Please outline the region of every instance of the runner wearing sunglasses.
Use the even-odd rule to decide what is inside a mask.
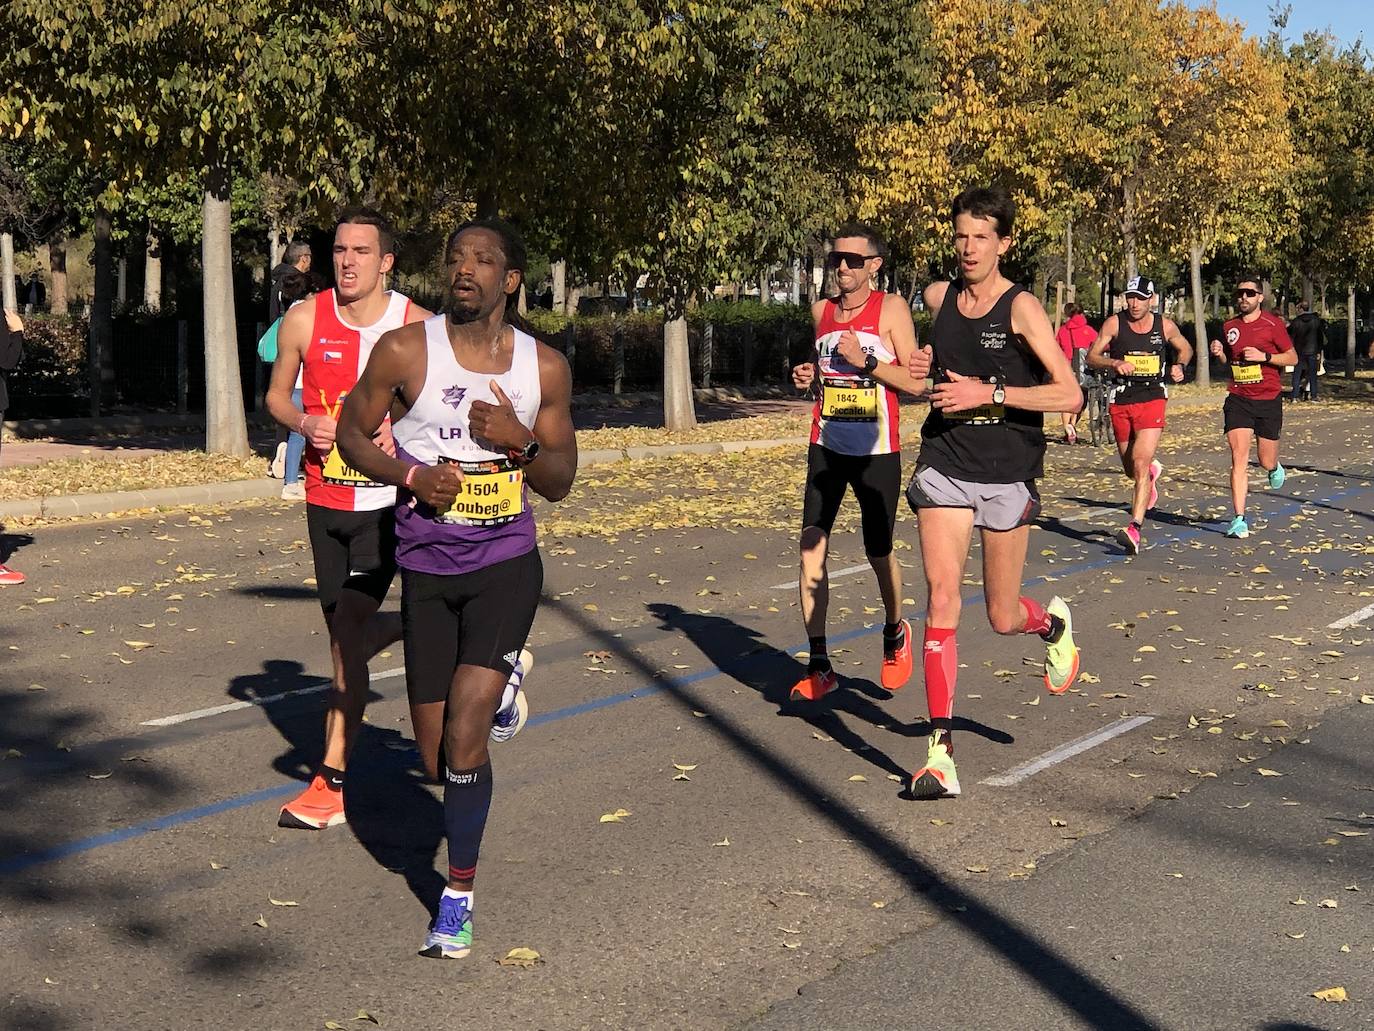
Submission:
[[[1256,440],[1259,463],[1266,473],[1269,488],[1279,489],[1287,476],[1277,454],[1283,415],[1279,368],[1296,366],[1298,357],[1282,319],[1263,310],[1263,284],[1258,276],[1245,276],[1238,281],[1234,296],[1239,316],[1224,323],[1225,344],[1212,339],[1209,351],[1230,367],[1232,380],[1224,407],[1224,430],[1231,452],[1231,492],[1235,515],[1228,528],[1226,536],[1243,539],[1249,536],[1246,508],[1248,485],[1248,464],[1252,438]]]
[[[885,611],[881,684],[889,692],[901,688],[911,676],[911,625],[901,617],[901,570],[893,552],[893,538],[901,478],[897,390],[918,394],[925,386],[906,371],[917,346],[909,308],[902,298],[873,289],[873,278],[883,266],[886,250],[882,236],[867,226],[849,223],[838,230],[826,262],[835,273],[838,295],[813,305],[816,351],[813,360],[793,367],[793,384],[816,395],[809,449],[800,548],[799,600],[810,646],[807,674],[790,690],[793,700],[818,701],[839,684],[828,656],[825,627],[828,605],[828,538],[847,489],[852,488],[860,509],[865,552],[876,576]]]

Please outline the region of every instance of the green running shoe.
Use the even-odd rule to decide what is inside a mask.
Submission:
[[[1274,469],[1268,472],[1268,485],[1270,489],[1278,489],[1282,487],[1286,479],[1286,471],[1280,462]]]
[[[1227,538],[1243,539],[1249,537],[1249,527],[1243,515],[1236,515],[1226,531]]]
[[[928,800],[959,796],[960,790],[956,768],[948,747],[939,741],[940,732],[936,731],[929,739],[927,760],[925,766],[913,775],[910,784],[910,793],[915,799]]]
[[[1071,616],[1066,602],[1060,597],[1055,596],[1045,611],[1051,616],[1059,618],[1063,624],[1063,629],[1057,641],[1046,641],[1047,648],[1044,678],[1047,689],[1054,694],[1062,694],[1073,684],[1080,670],[1080,655],[1073,639]]]

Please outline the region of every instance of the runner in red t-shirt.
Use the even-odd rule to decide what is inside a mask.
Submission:
[[[1260,465],[1267,472],[1269,488],[1279,489],[1287,476],[1278,458],[1278,445],[1283,417],[1279,368],[1295,366],[1298,358],[1282,319],[1263,310],[1263,283],[1258,276],[1245,276],[1236,283],[1235,300],[1239,316],[1224,323],[1225,343],[1212,339],[1209,351],[1231,367],[1232,381],[1224,407],[1224,429],[1231,451],[1231,491],[1235,515],[1227,531],[1227,537],[1244,538],[1250,534],[1245,512],[1248,484],[1248,463],[1252,436],[1257,439],[1257,452]]]

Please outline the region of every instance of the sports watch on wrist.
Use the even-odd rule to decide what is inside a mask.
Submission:
[[[992,403],[996,405],[1004,405],[1006,398],[1005,387],[999,383],[993,383],[994,388],[992,394]]]
[[[508,452],[510,458],[522,465],[527,465],[536,459],[540,451],[541,445],[537,439],[532,438],[520,448],[514,449]]]
[[[879,360],[875,354],[866,353],[864,363],[864,372],[870,374],[875,371],[879,364]]]

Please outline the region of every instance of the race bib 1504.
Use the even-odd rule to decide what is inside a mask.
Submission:
[[[474,462],[456,462],[463,475],[463,482],[453,505],[439,516],[440,521],[467,526],[492,526],[510,522],[524,512],[524,471],[510,461],[478,461]],[[453,462],[448,459],[440,459],[441,462]]]

